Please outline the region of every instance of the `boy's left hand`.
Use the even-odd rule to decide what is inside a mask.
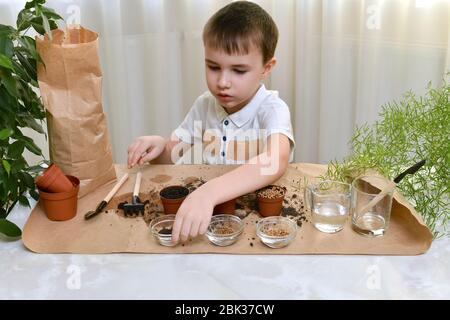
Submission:
[[[172,232],[172,240],[175,244],[179,239],[184,242],[190,237],[195,237],[200,234],[204,234],[207,230],[212,214],[214,207],[214,203],[210,195],[209,197],[201,187],[193,192],[184,200],[177,213]]]

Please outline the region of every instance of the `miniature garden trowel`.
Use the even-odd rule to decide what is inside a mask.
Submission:
[[[89,212],[85,214],[85,219],[87,220],[95,216],[102,211],[110,200],[118,190],[128,178],[128,174],[126,173],[116,184],[113,188],[103,200],[98,204],[97,208],[93,211],[89,211]]]
[[[134,190],[132,197],[132,202],[130,203],[126,202],[126,201],[119,204],[118,207],[119,209],[123,210],[125,215],[139,214],[143,214],[144,213],[145,205],[150,202],[149,201],[149,200],[142,202],[138,196],[141,182],[141,176],[142,176],[141,172],[137,172],[136,180]]]

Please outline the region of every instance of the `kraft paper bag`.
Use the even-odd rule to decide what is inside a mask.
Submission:
[[[111,148],[108,135],[107,122],[102,106],[102,75],[98,51],[98,34],[79,26],[71,25],[64,31],[57,29],[52,32],[53,38],[51,42],[46,34],[45,38],[37,37],[36,46],[44,65],[38,64],[38,81],[42,98],[46,111],[50,159],[59,166],[65,174],[76,176],[81,180],[79,197],[84,196],[98,187],[115,179],[116,175],[113,164]]]

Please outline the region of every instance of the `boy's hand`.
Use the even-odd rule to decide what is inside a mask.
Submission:
[[[190,237],[195,237],[200,234],[205,234],[211,219],[212,213],[215,205],[210,196],[204,193],[203,189],[199,188],[193,192],[184,200],[177,213],[172,232],[172,240],[175,244],[180,239],[184,242]]]
[[[141,136],[136,139],[128,148],[128,168],[132,168],[133,166],[137,164],[141,165],[156,158],[163,152],[166,145],[166,142],[164,138],[160,136]]]

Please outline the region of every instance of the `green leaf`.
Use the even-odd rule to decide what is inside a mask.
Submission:
[[[25,146],[25,142],[23,141],[17,140],[19,141],[16,141],[9,146],[8,153],[8,157],[11,158],[17,158],[21,156],[24,150]]]
[[[53,39],[52,34],[50,27],[49,22],[46,16],[42,13],[41,12],[42,22],[43,20],[43,25],[44,29],[48,36],[50,41],[54,40]]]
[[[23,206],[30,207],[30,205],[28,200],[25,196],[21,195],[20,195],[18,199],[20,204]]]
[[[24,36],[24,35],[17,39],[19,43],[23,48],[27,49],[29,54],[31,54],[31,55],[34,60],[38,60],[39,58],[39,56],[36,50],[35,40],[32,38],[28,36]]]
[[[50,28],[52,30],[57,29],[58,27],[57,23],[55,21],[51,20],[49,20]]]
[[[0,53],[0,66],[13,70],[14,70],[13,65],[10,58],[4,54],[2,53]]]
[[[51,19],[60,20],[64,20],[63,18],[52,9],[47,7],[42,7],[42,11],[47,18]]]
[[[3,159],[2,162],[4,168],[8,175],[9,176],[11,168],[9,163],[8,161]]]
[[[25,169],[27,165],[27,164],[23,158],[24,157],[20,157],[20,158],[14,160],[11,165],[11,172],[13,173],[17,173]]]
[[[38,201],[39,199],[39,194],[34,190],[36,189],[31,189],[30,188],[29,193],[34,200]]]
[[[0,131],[0,140],[4,140],[10,137],[14,132],[11,128],[7,128]]]
[[[16,22],[17,28],[18,31],[22,31],[28,28],[31,24],[32,14],[28,8],[25,8],[19,12],[18,17]]]
[[[37,16],[39,17],[36,17],[31,20],[31,24],[35,30],[37,32],[41,35],[43,35],[45,34],[45,30],[43,26],[43,20],[41,16]]]
[[[25,6],[25,10],[26,9],[34,8],[36,4],[41,4],[45,3],[45,0],[31,0],[33,1],[28,1]]]
[[[9,94],[16,98],[20,97],[19,96],[19,93],[17,89],[17,85],[16,81],[12,75],[6,72],[4,72],[1,79],[1,82],[5,87]]]
[[[7,217],[7,213],[5,209],[2,207],[0,207],[0,218],[5,218]]]
[[[38,5],[39,6],[40,6],[45,3],[45,0],[30,0],[32,1],[28,1],[25,6],[26,9],[33,8]]]
[[[17,240],[21,238],[22,232],[20,228],[12,222],[8,220],[4,219],[0,219],[0,234],[8,240]]]
[[[24,128],[26,126],[30,128],[31,128],[39,133],[43,134],[44,132],[43,128],[42,127],[34,118],[27,114],[24,114],[20,116],[20,119],[23,120],[24,126],[23,124]]]
[[[42,156],[42,152],[40,148],[30,139],[31,140],[26,140],[25,145],[28,150],[33,153],[37,155]]]
[[[5,25],[1,24],[0,25],[0,37],[6,37],[10,36],[16,32],[16,30],[10,26]]]
[[[23,68],[21,64],[16,61],[13,60],[14,71],[16,75],[17,75],[24,81],[28,83],[32,81],[31,77],[28,74],[25,69],[26,68]]]
[[[35,185],[34,179],[33,178],[29,173],[24,171],[25,172],[20,172],[20,176],[23,181],[28,188],[33,189],[34,189]]]
[[[36,61],[32,59],[27,59],[20,51],[16,51],[16,56],[20,62],[22,66],[26,71],[29,76],[34,80],[37,80]]]
[[[45,113],[44,108],[40,99],[38,98],[31,102],[31,107],[30,111],[31,115],[37,119],[41,120],[45,119]]]
[[[41,14],[41,6],[37,3],[35,3],[34,9],[35,9],[34,13],[36,16],[40,16]]]
[[[11,39],[4,37],[0,37],[0,52],[9,58],[12,58],[14,53],[13,46],[14,48],[13,43]]]

